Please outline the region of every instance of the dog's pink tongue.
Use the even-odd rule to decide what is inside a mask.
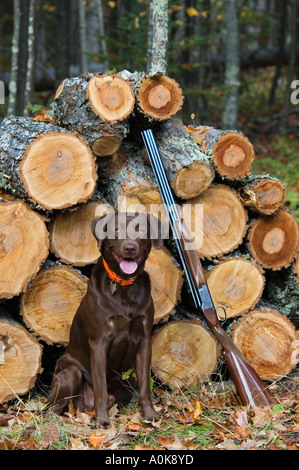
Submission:
[[[122,260],[120,264],[120,267],[125,274],[132,274],[137,270],[138,266],[137,262],[132,260],[133,261],[123,260]]]

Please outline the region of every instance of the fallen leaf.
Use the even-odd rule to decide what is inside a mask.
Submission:
[[[202,410],[201,405],[199,401],[196,401],[196,405],[195,409],[193,413],[193,417],[195,421],[202,413]]]
[[[92,446],[97,449],[98,449],[102,446],[103,442],[103,434],[99,435],[95,434],[97,433],[92,433],[89,438],[89,441]]]
[[[53,424],[49,424],[46,428],[44,434],[40,440],[39,443],[42,447],[48,447],[59,440],[59,432],[58,428],[54,425]]]
[[[231,439],[229,439],[225,438],[222,443],[217,444],[216,446],[218,449],[233,450],[238,450],[241,448]]]
[[[174,436],[172,443],[166,444],[164,442],[163,447],[164,447],[168,450],[186,450],[187,448],[178,437],[175,433]]]

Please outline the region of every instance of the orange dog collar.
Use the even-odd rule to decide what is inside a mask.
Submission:
[[[115,282],[122,286],[127,285],[131,285],[135,280],[138,276],[138,274],[135,276],[128,279],[123,279],[110,269],[107,263],[103,257],[103,263],[106,270],[108,274],[110,279]]]

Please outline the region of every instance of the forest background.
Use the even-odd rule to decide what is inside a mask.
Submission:
[[[299,219],[299,196],[298,192],[299,172],[299,113],[299,0],[189,0],[162,2],[161,6],[167,9],[168,21],[167,74],[180,83],[185,99],[181,113],[185,124],[196,123],[224,129],[240,129],[251,139],[255,147],[256,157],[253,170],[258,173],[268,173],[281,179],[287,186],[287,204]],[[98,72],[129,70],[147,71],[150,61],[150,48],[149,41],[152,28],[148,15],[149,2],[144,0],[0,0],[0,79],[3,83],[6,96],[0,100],[0,118],[9,115],[26,115],[50,103],[59,84],[65,78],[89,71]]]

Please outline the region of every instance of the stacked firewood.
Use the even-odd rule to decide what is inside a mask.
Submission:
[[[255,154],[253,146],[243,133],[234,130],[223,131],[203,126],[185,126],[178,115],[183,103],[182,91],[176,81],[164,75],[147,76],[143,73],[123,71],[117,74],[102,75],[90,73],[64,80],[58,89],[51,110],[30,118],[16,117],[5,118],[0,124],[0,300],[0,403],[27,392],[33,387],[40,372],[45,345],[67,345],[72,319],[86,290],[90,269],[101,255],[90,229],[90,223],[93,218],[113,210],[145,210],[166,219],[161,198],[140,135],[141,130],[151,127],[154,132],[167,174],[178,203],[182,209],[188,206],[191,215],[186,221],[192,233],[198,224],[196,206],[202,204],[202,233],[198,233],[198,252],[207,273],[207,281],[219,316],[223,318],[236,343],[264,379],[273,381],[290,372],[296,366],[299,292],[298,224],[293,214],[284,206],[286,194],[284,184],[268,175],[252,175],[251,169]],[[146,265],[151,281],[155,312],[152,371],[160,381],[184,388],[209,378],[219,364],[221,353],[218,343],[207,327],[194,314],[174,244],[170,238],[161,251],[152,250]]]

